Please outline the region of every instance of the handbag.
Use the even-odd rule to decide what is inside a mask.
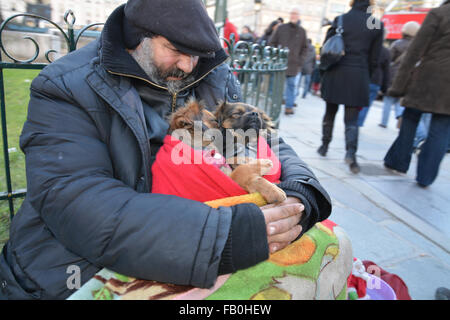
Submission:
[[[343,15],[338,17],[338,24],[335,35],[326,41],[321,50],[320,59],[320,69],[325,71],[340,61],[340,60],[345,54],[345,46],[343,36],[344,29],[343,28]]]

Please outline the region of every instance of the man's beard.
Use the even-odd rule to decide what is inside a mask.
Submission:
[[[195,80],[194,72],[190,73],[186,73],[175,66],[167,70],[162,70],[154,61],[152,43],[151,38],[144,38],[139,46],[134,50],[130,52],[135,60],[148,76],[153,83],[167,88],[169,92],[173,94],[177,93]],[[168,77],[182,78],[180,80],[167,80]]]

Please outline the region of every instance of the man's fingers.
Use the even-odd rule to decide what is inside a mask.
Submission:
[[[266,223],[267,225],[271,222],[286,218],[294,215],[302,213],[304,209],[304,205],[299,203],[295,203],[297,204],[291,204],[279,207],[275,207],[263,210],[264,215]]]
[[[281,203],[275,203],[266,205],[260,208],[262,210],[271,208],[275,207],[279,207],[291,204],[300,203],[301,203],[299,199],[294,197],[287,197],[287,199]]]
[[[290,243],[296,239],[300,234],[302,230],[302,228],[300,225],[296,225],[296,226],[292,228],[286,232],[274,235],[275,236],[269,236],[268,241],[270,247],[271,244],[278,243]]]
[[[273,243],[269,244],[269,252],[272,254],[278,251],[283,249],[289,245],[291,243],[287,242],[282,242],[284,243]]]
[[[296,214],[296,215],[270,223],[267,226],[267,233],[269,236],[277,234],[286,232],[288,231],[298,224],[299,224],[301,218],[301,214]]]

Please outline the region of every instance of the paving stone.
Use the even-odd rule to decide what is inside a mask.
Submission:
[[[432,257],[422,257],[420,258],[409,259],[391,266],[383,267],[387,271],[396,274],[403,279],[409,290],[409,292],[412,298],[418,300],[434,300],[435,290],[439,287],[445,287],[450,288],[450,270],[436,259]]]
[[[390,263],[415,256],[419,253],[412,245],[379,224],[359,213],[347,208],[339,206],[334,206],[330,219],[345,229],[352,243],[354,256],[362,260],[370,260],[376,263],[382,267],[386,263]]]
[[[329,177],[331,178],[322,179],[321,183],[327,191],[331,197],[335,199],[346,206],[355,210],[368,217],[375,222],[383,221],[392,217],[386,211],[379,207],[362,194],[356,189],[347,184],[345,180]]]
[[[445,251],[418,233],[402,223],[398,221],[390,221],[382,224],[402,238],[408,241],[421,251],[426,254],[432,256],[441,260],[443,264],[450,268],[450,254]]]
[[[450,182],[433,185],[426,189],[418,187],[416,183],[411,181],[383,181],[372,181],[368,183],[385,195],[389,195],[391,199],[400,205],[406,208],[419,218],[425,221],[446,234],[450,228],[450,213],[449,198]]]

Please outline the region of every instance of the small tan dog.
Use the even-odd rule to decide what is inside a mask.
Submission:
[[[263,177],[271,171],[273,164],[271,160],[267,159],[257,159],[250,157],[233,157],[225,161],[232,167],[226,166],[219,168],[243,188],[250,193],[258,192],[265,198],[268,203],[277,203],[282,202],[286,199],[286,195],[283,190]],[[204,133],[209,129],[217,129],[218,133],[220,128],[215,116],[205,108],[202,104],[192,98],[184,107],[180,108],[172,114],[169,120],[170,127],[169,134],[172,134],[175,130],[184,129],[190,137],[190,147],[200,146],[204,149],[214,150],[219,153],[223,152],[214,145],[214,139]],[[202,134],[195,134],[195,129],[201,129]],[[196,139],[201,139],[201,141],[196,141]]]

